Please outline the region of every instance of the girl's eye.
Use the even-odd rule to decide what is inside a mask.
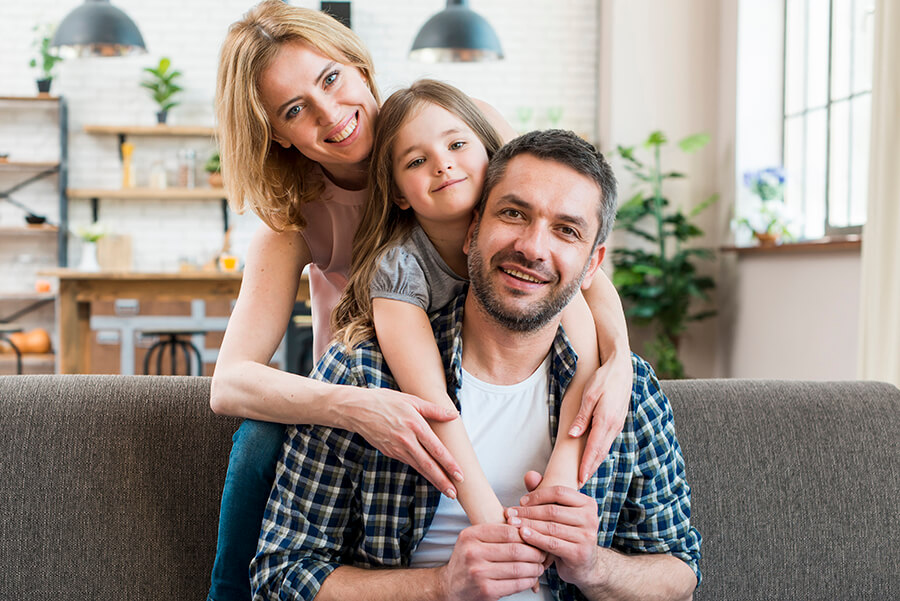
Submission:
[[[466,145],[466,141],[459,141],[452,143],[449,147],[450,150],[457,150],[462,148]]]
[[[335,71],[327,75],[325,79],[323,80],[326,87],[332,85],[338,78],[339,72]]]
[[[295,105],[288,110],[286,114],[286,119],[290,119],[298,115],[302,110],[302,106],[298,105]]]
[[[414,168],[424,163],[424,159],[422,158],[417,158],[407,164],[407,168]]]

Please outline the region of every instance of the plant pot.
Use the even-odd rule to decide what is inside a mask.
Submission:
[[[213,172],[208,174],[208,180],[209,186],[214,188],[218,188],[223,186],[223,181],[222,176],[220,172]]]
[[[778,234],[765,232],[754,232],[754,236],[757,240],[760,246],[766,246],[764,247],[774,246],[778,244],[779,238]]]
[[[46,78],[37,80],[36,81],[39,95],[49,95],[50,90],[52,81],[52,78]]]
[[[167,111],[160,111],[156,113],[158,124],[166,124],[167,116]]]
[[[86,272],[100,272],[100,266],[97,257],[97,246],[96,242],[89,242],[85,241],[82,246],[82,253],[80,262],[78,267],[79,271]]]

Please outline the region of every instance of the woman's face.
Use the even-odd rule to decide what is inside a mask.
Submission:
[[[258,83],[260,95],[272,128],[274,140],[286,148],[293,146],[305,156],[318,163],[338,181],[347,173],[357,172],[366,162],[372,149],[374,119],[379,109],[362,73],[356,68],[331,60],[304,42],[298,41],[283,45],[267,69],[262,72]]]

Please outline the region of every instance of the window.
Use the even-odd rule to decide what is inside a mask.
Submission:
[[[809,239],[858,231],[866,218],[874,17],[874,0],[785,0],[783,132],[783,162],[787,173],[785,201],[795,214],[803,215],[801,237]]]

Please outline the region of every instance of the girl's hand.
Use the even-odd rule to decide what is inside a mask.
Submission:
[[[581,407],[568,434],[574,437],[582,436],[590,423],[588,437],[578,474],[579,485],[583,485],[590,476],[595,473],[608,453],[613,441],[622,430],[631,402],[633,378],[633,371],[630,354],[612,354],[596,371],[590,379],[584,390]]]
[[[451,499],[456,499],[457,491],[447,474],[453,475],[453,479],[460,483],[463,479],[461,468],[425,420],[446,422],[459,418],[458,412],[443,408],[412,395],[388,389],[372,389],[356,388],[363,395],[342,403],[343,423],[341,427],[358,433],[383,454],[408,464]]]

